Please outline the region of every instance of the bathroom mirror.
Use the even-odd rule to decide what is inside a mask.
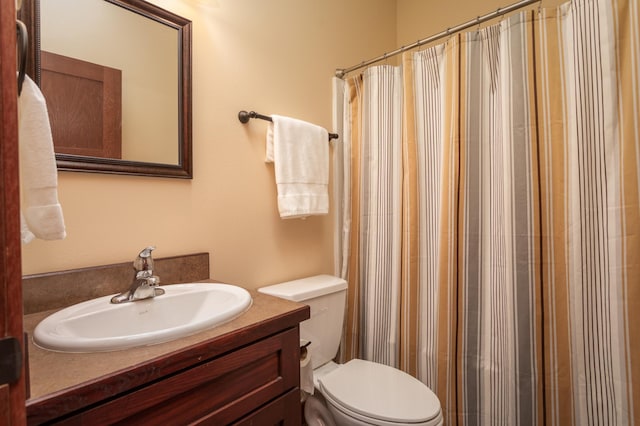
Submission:
[[[40,87],[47,100],[58,170],[185,178],[192,178],[191,137],[191,21],[142,0],[25,0],[19,16],[28,27],[30,38],[30,55],[26,72]]]

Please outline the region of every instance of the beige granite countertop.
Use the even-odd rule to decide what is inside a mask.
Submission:
[[[24,319],[24,327],[29,336],[29,356],[30,398],[27,402],[45,398],[49,395],[61,392],[68,388],[81,386],[96,380],[103,376],[125,371],[150,360],[181,350],[202,342],[214,339],[298,309],[304,305],[264,295],[255,291],[251,291],[253,303],[250,309],[232,321],[196,334],[164,343],[118,351],[93,353],[65,353],[46,350],[34,345],[31,335],[37,324],[54,310],[26,315]]]

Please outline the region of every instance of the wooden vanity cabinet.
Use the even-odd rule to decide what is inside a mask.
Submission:
[[[249,412],[248,419],[269,419],[269,422],[253,422],[258,425],[277,424],[300,425],[299,358],[299,339],[297,329],[290,329],[224,355],[220,356],[99,405],[83,411],[57,423],[63,425],[92,425],[122,423],[128,425],[173,424],[224,425],[236,423],[253,424],[243,419]]]
[[[260,425],[301,425],[299,379],[299,321],[309,316],[307,306],[299,319],[284,328],[268,327],[267,332],[256,333],[252,328],[241,330],[219,339],[214,339],[132,367],[128,370],[44,399],[27,406],[28,424],[91,425],[121,424],[126,425]]]

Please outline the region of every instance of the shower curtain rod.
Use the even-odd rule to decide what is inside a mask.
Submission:
[[[489,13],[453,27],[447,28],[446,30],[415,42],[409,45],[401,47],[397,49],[361,63],[347,68],[336,69],[335,74],[338,78],[344,78],[345,75],[351,72],[370,65],[374,63],[379,62],[396,55],[442,38],[474,26],[479,25],[487,21],[530,5],[534,3],[540,3],[542,0],[522,0],[503,8],[499,8],[495,11]]]

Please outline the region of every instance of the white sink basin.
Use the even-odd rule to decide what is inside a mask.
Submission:
[[[189,335],[231,320],[246,311],[252,303],[251,295],[244,289],[236,286],[216,283],[190,283],[160,286],[165,290],[165,294],[149,299],[117,304],[110,303],[111,295],[76,304],[50,315],[38,324],[34,332],[34,342],[42,348],[66,352],[88,352],[111,351],[164,342]]]

